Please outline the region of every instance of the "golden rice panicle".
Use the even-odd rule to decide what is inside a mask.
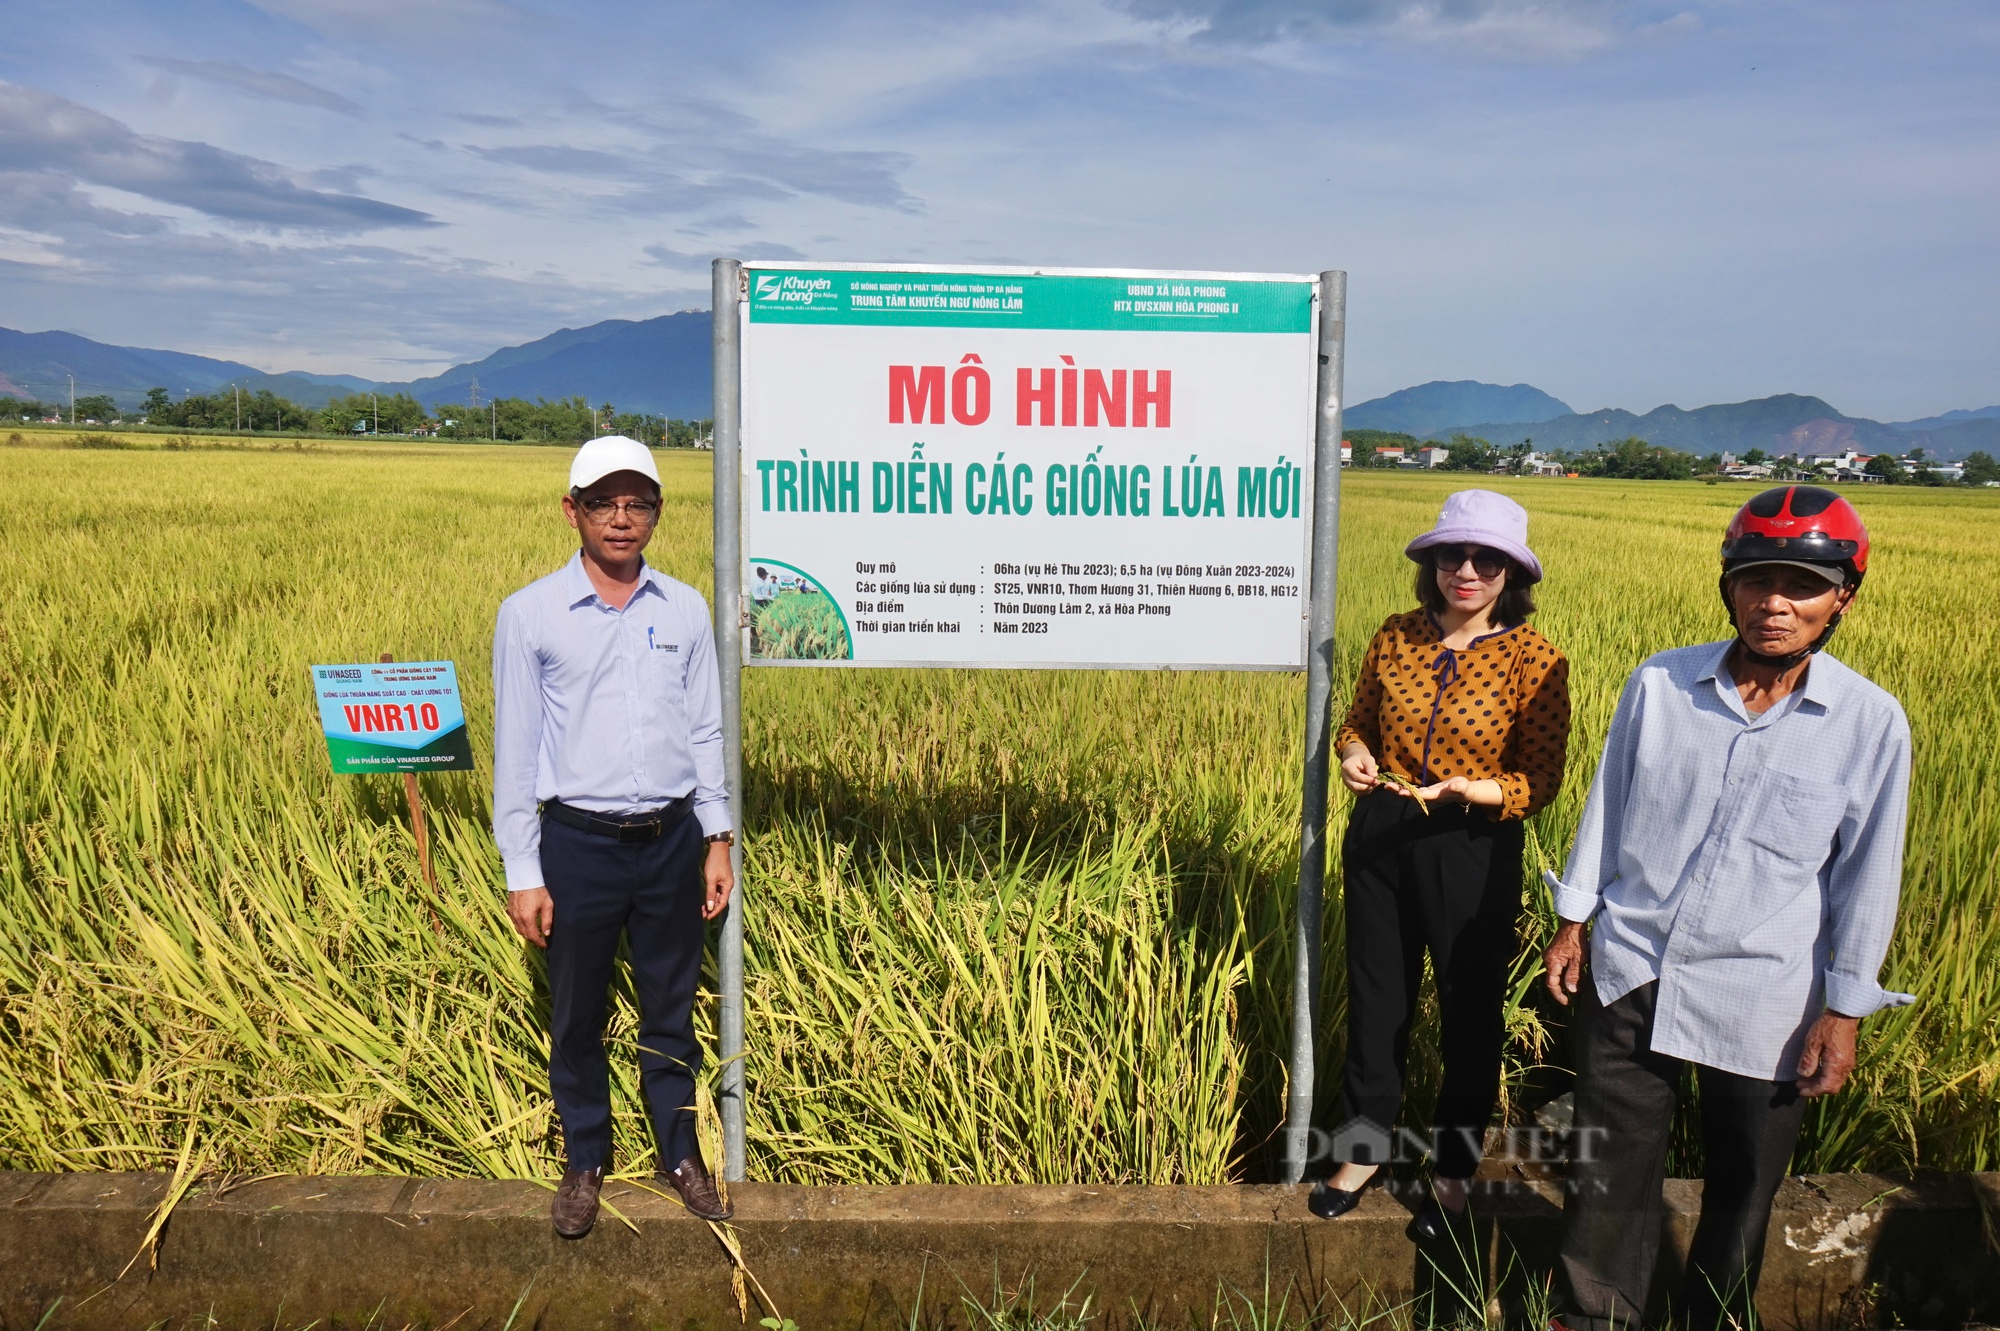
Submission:
[[[562,449],[327,443],[306,450],[10,450],[0,510],[0,907],[0,1168],[172,1168],[188,1149],[220,1169],[523,1176],[556,1167],[537,958],[505,924],[485,772],[424,777],[439,871],[433,931],[397,782],[330,774],[306,667],[392,654],[458,661],[477,752],[488,754],[490,632],[499,599],[568,558],[571,536],[556,511],[568,458]],[[753,671],[746,682],[749,1151],[754,1176],[803,1181],[1209,1182],[1261,1173],[1283,1103],[1303,682],[1287,675]],[[1908,488],[1859,499],[1879,547],[1867,587],[1832,650],[1902,698],[1917,736],[1903,922],[1883,978],[1921,1001],[1867,1022],[1854,1089],[1814,1104],[1800,1168],[2000,1168],[2000,815],[1994,722],[1956,701],[2000,696],[2000,624],[1962,615],[1950,596],[2000,559],[2000,495]],[[1548,576],[1536,624],[1573,660],[1576,720],[1569,784],[1531,824],[1530,879],[1565,853],[1624,674],[1650,651],[1727,633],[1707,570],[1737,487],[1484,479],[1528,504]],[[1336,675],[1344,691],[1375,624],[1409,606],[1404,540],[1429,524],[1451,478],[1360,473],[1345,477]],[[662,454],[667,504],[649,559],[708,591],[708,459]],[[1507,1092],[1515,1106],[1538,1065],[1560,1057],[1535,980],[1547,898],[1527,881],[1531,917],[1512,973]],[[653,1166],[638,1094],[632,1007],[621,999],[611,1027],[618,1159],[635,1171]],[[1328,909],[1320,1087],[1330,1113],[1344,1012],[1339,909]],[[1411,1122],[1435,1095],[1435,1015],[1427,1008],[1413,1040]]]

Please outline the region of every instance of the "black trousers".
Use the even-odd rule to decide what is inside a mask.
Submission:
[[[621,934],[628,934],[632,981],[640,1011],[638,1064],[661,1158],[668,1169],[697,1151],[693,1106],[695,1077],[703,1060],[691,1018],[704,944],[702,861],[704,846],[698,821],[689,815],[656,841],[628,844],[542,818],[542,865],[555,915],[546,958],[552,1002],[550,1085],[563,1130],[568,1166],[580,1170],[609,1166],[612,1148],[609,1066],[604,1043],[614,962]]]
[[[1575,1116],[1562,1256],[1572,1307],[1563,1320],[1574,1331],[1609,1331],[1640,1327],[1659,1253],[1664,1215],[1662,1179],[1684,1061],[1650,1050],[1658,983],[1650,983],[1604,1006],[1587,975],[1577,994]],[[1696,1064],[1705,1165],[1702,1209],[1674,1312],[1689,1328],[1748,1327],[1774,1196],[1793,1155],[1805,1108],[1793,1081],[1766,1081]]]
[[[1348,1031],[1342,1126],[1332,1141],[1336,1159],[1380,1163],[1401,1106],[1409,1042],[1426,951],[1431,957],[1440,1005],[1443,1082],[1433,1119],[1432,1151],[1436,1175],[1458,1179],[1472,1176],[1482,1153],[1484,1132],[1497,1099],[1504,1031],[1502,1009],[1507,969],[1517,949],[1517,923],[1522,897],[1523,826],[1519,821],[1496,822],[1461,805],[1438,805],[1427,816],[1414,800],[1379,790],[1358,800],[1343,843],[1348,994]]]

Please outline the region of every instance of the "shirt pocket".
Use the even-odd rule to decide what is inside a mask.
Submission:
[[[642,672],[642,685],[654,700],[667,707],[679,708],[684,700],[686,645],[661,643],[643,653]]]
[[[1763,777],[1754,789],[1743,827],[1743,839],[1780,865],[1817,871],[1834,850],[1834,839],[1846,809],[1847,793],[1841,786],[1788,774],[1772,773]]]

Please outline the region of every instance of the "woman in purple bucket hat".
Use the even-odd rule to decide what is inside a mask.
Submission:
[[[1552,800],[1564,776],[1570,715],[1567,659],[1527,623],[1543,568],[1527,541],[1528,514],[1518,503],[1493,491],[1454,492],[1444,502],[1436,526],[1408,543],[1419,608],[1386,619],[1366,651],[1348,714],[1335,740],[1343,781],[1357,799],[1342,846],[1347,952],[1348,1028],[1341,1125],[1332,1136],[1335,1172],[1308,1197],[1312,1212],[1329,1220],[1351,1210],[1391,1157],[1424,956],[1428,951],[1438,992],[1443,1076],[1430,1141],[1431,1189],[1409,1227],[1412,1239],[1466,1238],[1466,1189],[1482,1155],[1484,1133],[1497,1099],[1504,1034],[1502,1006],[1522,898],[1523,821]]]

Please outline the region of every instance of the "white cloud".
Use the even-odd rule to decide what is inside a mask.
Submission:
[[[465,37],[514,20],[518,12],[497,0],[361,0],[249,0],[260,10],[292,21],[328,37],[363,42],[410,37]]]
[[[219,219],[266,228],[293,228],[338,233],[435,224],[429,214],[359,195],[325,192],[302,187],[277,165],[203,143],[139,134],[107,115],[39,90],[0,82],[0,169],[90,182],[197,211]]]
[[[1693,24],[1692,14],[1654,18],[1653,7],[1616,0],[1116,0],[1132,15],[1161,23],[1166,34],[1222,44],[1313,43],[1370,37],[1447,46],[1461,52],[1495,60],[1578,60],[1635,38],[1683,30]]]
[[[136,58],[142,62],[167,71],[268,99],[321,108],[352,116],[364,114],[361,106],[340,94],[281,72],[253,69],[230,61],[174,59],[141,55]]]
[[[0,263],[11,263],[40,267],[62,267],[74,263],[62,251],[61,236],[34,232],[0,224]]]

